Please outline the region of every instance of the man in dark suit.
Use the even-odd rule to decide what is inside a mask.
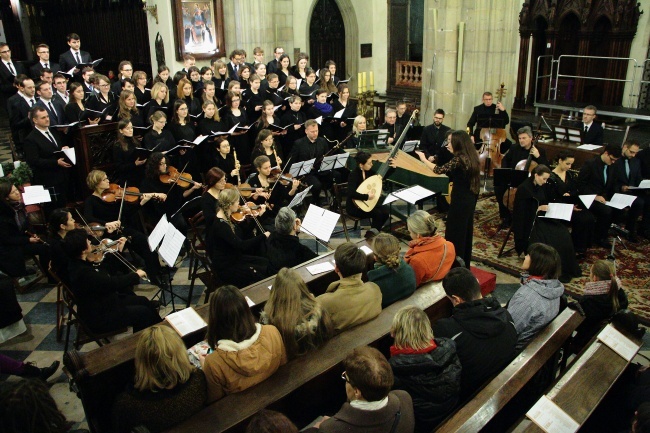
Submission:
[[[89,96],[96,94],[93,77],[95,72],[92,67],[84,67],[82,73],[82,85],[84,89],[85,96],[86,100]]]
[[[323,138],[318,136],[319,129],[318,124],[315,120],[311,119],[305,122],[305,137],[295,141],[290,154],[290,159],[292,163],[307,161],[315,158],[317,163],[328,152],[329,148],[327,141]],[[336,170],[329,172],[318,172],[316,167],[305,177],[304,181],[311,186],[312,202],[319,205],[319,197],[322,189],[331,187],[333,182],[339,183],[343,176]]]
[[[604,132],[601,124],[593,122],[596,118],[597,108],[592,105],[588,105],[583,111],[582,121],[580,125],[583,132],[583,142],[586,144],[603,145],[603,138]]]
[[[594,237],[596,244],[604,248],[610,247],[607,241],[609,228],[611,223],[612,213],[613,208],[604,204],[612,196],[613,182],[611,170],[611,166],[617,159],[621,157],[621,148],[617,145],[607,145],[605,149],[601,155],[587,162],[581,167],[577,180],[577,186],[580,195],[591,195],[595,194],[596,198],[589,209],[596,217],[596,223]]]
[[[75,67],[79,64],[84,64],[92,62],[92,57],[88,52],[80,50],[80,37],[75,33],[71,33],[67,35],[67,42],[70,48],[71,49],[61,54],[59,58],[59,65],[62,72],[67,72],[73,68],[76,68],[73,72],[75,75],[82,71]]]
[[[637,196],[628,211],[626,221],[626,228],[629,232],[628,239],[633,242],[637,241],[636,236],[637,231],[636,224],[638,217],[642,214],[642,233],[644,237],[650,238],[650,197],[645,190],[630,190],[629,187],[635,187],[639,185],[643,179],[641,161],[635,156],[638,154],[640,147],[638,143],[629,139],[622,145],[622,156],[612,165],[613,191],[615,193],[627,194]]]
[[[480,130],[483,128],[493,127],[504,128],[509,122],[509,116],[505,109],[504,105],[500,102],[493,104],[493,96],[491,92],[485,92],[483,95],[483,104],[474,107],[472,115],[467,123],[467,127],[472,131],[471,136],[473,143],[478,143],[481,141],[480,136]],[[495,113],[498,108],[499,114]]]
[[[64,106],[59,99],[54,99],[52,86],[46,82],[41,81],[36,84],[36,92],[40,99],[38,101],[35,105],[45,108],[48,113],[50,121],[50,126],[56,126],[65,124]]]
[[[274,73],[281,69],[279,62],[279,58],[284,54],[284,49],[281,47],[275,47],[274,52],[274,60],[270,61],[267,65],[267,74]]]
[[[239,80],[238,72],[241,67],[244,60],[244,55],[241,49],[236,49],[231,52],[230,57],[230,61],[227,65],[228,75],[231,80]]]
[[[50,62],[50,53],[49,46],[45,44],[41,44],[36,47],[36,54],[39,59],[30,69],[30,75],[33,79],[37,81],[41,78],[41,71],[44,69],[49,69],[54,74],[61,71],[59,63]]]
[[[54,130],[50,130],[50,120],[46,109],[40,106],[36,106],[30,110],[30,117],[34,124],[34,129],[25,139],[25,152],[26,160],[33,172],[33,183],[48,188],[52,197],[52,202],[48,204],[47,208],[52,209],[63,207],[67,204],[67,193],[70,169],[72,165],[68,163],[60,151],[68,148],[63,136]]]
[[[19,157],[22,157],[24,139],[32,131],[32,125],[28,117],[29,111],[37,102],[35,95],[35,86],[33,80],[23,73],[16,78],[15,83],[18,89],[17,93],[9,98],[7,102],[7,109],[9,117],[10,128],[12,132],[12,138]]]
[[[646,147],[646,148],[642,150],[637,154],[636,158],[640,161],[641,167],[641,171],[643,179],[650,179],[650,147]]]
[[[17,89],[14,84],[14,81],[17,76],[21,74],[25,74],[25,68],[20,64],[14,63],[11,58],[11,51],[9,47],[6,43],[0,43],[0,103],[4,110],[7,106],[7,102],[10,97],[16,93]]]
[[[448,132],[451,128],[443,124],[445,113],[443,109],[437,109],[434,113],[433,120],[433,124],[424,127],[423,130],[419,146],[429,161],[434,162],[438,165],[442,165],[452,159],[453,155],[449,152],[443,144],[447,138]]]
[[[57,99],[61,101],[65,107],[69,102],[69,94],[67,89],[67,85],[68,79],[63,75],[59,73],[54,76],[53,82],[53,86],[55,90],[54,92],[53,99]]]

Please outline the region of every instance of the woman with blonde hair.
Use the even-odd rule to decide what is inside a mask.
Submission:
[[[118,102],[119,111],[116,120],[126,120],[131,122],[133,126],[140,127],[144,127],[144,121],[137,107],[137,101],[134,92],[127,90],[123,90],[120,95]]]
[[[179,80],[177,87],[177,100],[182,100],[188,105],[189,114],[193,116],[197,116],[201,111],[201,102],[199,98],[195,98],[194,95],[193,85],[191,81],[187,78],[183,78]]]
[[[168,106],[170,98],[169,91],[167,85],[161,82],[156,82],[153,86],[151,90],[151,99],[147,106],[146,114],[144,117],[149,120],[153,114],[157,111],[166,111],[170,108]]]
[[[400,245],[399,241],[395,236],[385,233],[379,233],[373,240],[373,248],[375,259],[376,259],[373,270],[368,271],[368,279],[379,286],[382,293],[382,309],[403,298],[410,296],[416,290],[416,280],[415,273],[412,267],[405,262],[400,256]]]
[[[408,306],[399,310],[394,317],[390,332],[395,344],[390,348],[390,356],[389,360],[394,376],[393,389],[406,390],[412,396],[415,421],[415,432],[420,433],[429,432],[453,410],[459,398],[460,388],[461,365],[457,355],[455,342],[447,338],[434,338],[429,318],[423,310],[415,306]]]
[[[424,210],[418,210],[411,215],[407,220],[407,225],[410,236],[412,240],[409,243],[409,249],[404,256],[404,260],[409,263],[415,272],[417,287],[428,281],[438,281],[445,277],[451,268],[456,256],[454,245],[437,234],[437,227],[435,218]]]
[[[190,364],[184,343],[178,335],[170,326],[155,325],[143,330],[137,344],[135,355],[135,380],[133,385],[117,397],[113,410],[114,431],[120,433],[130,432],[134,427],[145,426],[150,432],[160,432],[190,417],[204,406],[207,395],[207,383],[204,373]]]
[[[322,307],[316,298],[309,291],[306,284],[295,269],[283,268],[276,274],[270,296],[260,317],[260,322],[264,324],[272,324],[279,330],[285,345],[288,359],[292,359],[318,347],[333,335],[333,326],[330,316]]]

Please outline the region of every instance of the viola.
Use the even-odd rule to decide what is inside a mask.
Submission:
[[[260,214],[259,210],[263,207],[261,205],[257,205],[253,202],[246,202],[246,204],[239,207],[238,211],[231,213],[230,217],[232,222],[239,223],[243,221],[248,217],[253,218],[257,218]]]
[[[91,222],[86,225],[76,223],[74,228],[80,229],[84,229],[89,236],[96,237],[101,237],[107,232],[107,228],[103,225],[97,222]]]
[[[101,263],[104,259],[107,253],[112,253],[118,251],[119,240],[114,240],[104,239],[100,244],[91,250],[91,252],[86,255],[86,259],[91,262],[97,263]]]
[[[294,176],[289,173],[283,174],[279,168],[275,168],[271,170],[270,176],[267,179],[269,183],[275,183],[279,181],[282,185],[287,186],[291,184],[294,180]],[[305,182],[300,182],[300,187],[306,187],[308,186]]]
[[[118,200],[125,200],[126,202],[133,203],[138,201],[144,194],[140,192],[137,187],[128,187],[125,189],[116,184],[110,184],[109,189],[103,192],[101,197],[103,201],[108,203],[112,203]]]
[[[250,184],[245,183],[239,184],[241,185],[236,186],[230,183],[226,183],[225,188],[228,189],[236,188],[239,190],[242,197],[249,197],[260,188],[256,188],[251,187]],[[261,188],[264,192],[268,191],[268,188],[264,187]]]
[[[179,172],[175,167],[169,166],[167,172],[161,174],[159,178],[162,183],[170,184],[174,183],[181,187],[186,188],[195,183],[192,179],[191,174],[183,172],[183,173]]]

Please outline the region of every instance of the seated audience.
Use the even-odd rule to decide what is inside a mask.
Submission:
[[[514,325],[518,335],[516,350],[522,350],[527,344],[538,332],[555,318],[559,312],[560,304],[560,299],[564,292],[564,286],[558,279],[560,272],[560,256],[553,247],[540,243],[530,245],[522,266],[523,271],[528,272],[529,276],[509,301],[507,308],[514,321]]]
[[[376,261],[373,270],[368,271],[368,280],[378,285],[382,293],[382,309],[401,299],[409,296],[416,290],[416,280],[415,273],[412,267],[405,262],[400,256],[400,244],[398,239],[393,235],[384,233],[380,233],[373,240],[373,250]]]
[[[305,282],[296,269],[282,268],[276,275],[269,298],[260,317],[260,323],[273,325],[280,331],[286,350],[289,359],[302,355],[317,347],[330,338],[333,332],[332,322],[328,312],[324,310],[316,298],[309,291]]]
[[[236,287],[229,285],[220,287],[211,295],[209,303],[209,316],[206,340],[213,351],[200,359],[208,384],[208,403],[218,400],[229,394],[242,391],[267,379],[282,365],[287,362],[287,356],[280,332],[275,326],[257,324],[245,298]]]
[[[414,431],[413,401],[407,392],[400,390],[391,391],[393,384],[393,374],[389,364],[381,353],[375,348],[364,346],[355,349],[346,357],[343,363],[345,370],[342,375],[348,400],[334,416],[326,417],[305,432],[347,432],[351,433],[362,432],[381,432],[410,433]]]
[[[297,235],[300,231],[301,221],[292,209],[287,207],[282,207],[279,211],[275,219],[275,232],[271,233],[267,241],[267,254],[272,268],[275,272],[284,267],[290,268],[317,257],[317,254],[305,245],[301,244]]]
[[[60,432],[75,433],[89,433],[84,429],[70,429],[70,423],[59,409],[49,392],[47,385],[41,381],[29,380],[3,383],[0,389],[0,430],[4,433],[56,433]]]
[[[95,248],[90,242],[85,229],[75,229],[68,233],[63,242],[63,247],[70,260],[68,267],[70,282],[70,288],[76,298],[79,316],[94,332],[104,333],[129,326],[136,332],[161,321],[158,313],[151,302],[145,296],[136,296],[131,288],[138,284],[141,278],[146,277],[146,273],[141,269],[121,275],[112,274],[101,268],[96,268],[88,258],[89,253]],[[120,249],[124,244],[127,238],[121,238]]]
[[[334,333],[339,333],[348,328],[368,321],[381,314],[382,292],[374,282],[362,282],[362,274],[366,269],[366,255],[354,244],[349,241],[338,246],[334,254],[335,264],[335,272],[339,275],[340,280],[329,285],[325,293],[316,298],[331,316],[334,324]]]
[[[257,413],[251,420],[246,429],[246,433],[298,433],[298,429],[284,414],[272,410],[264,409]]]
[[[407,225],[410,236],[412,240],[409,244],[409,249],[404,256],[404,260],[412,267],[415,272],[417,287],[428,281],[435,281],[443,279],[450,270],[455,259],[455,247],[451,242],[447,241],[441,236],[436,234],[437,228],[434,217],[423,210],[417,210],[407,220]]]
[[[138,341],[135,353],[135,383],[118,396],[112,410],[114,426],[114,431],[120,433],[129,433],[134,427],[144,426],[151,432],[161,432],[191,416],[203,407],[207,394],[207,386],[204,373],[190,364],[184,343],[176,332],[171,327],[156,325],[143,331]]]
[[[460,402],[464,401],[476,391],[481,385],[507,365],[514,358],[517,335],[512,318],[506,309],[505,310],[494,297],[482,298],[479,283],[469,269],[460,267],[451,270],[443,280],[443,287],[447,296],[451,299],[454,309],[451,317],[438,320],[433,326],[434,336],[454,339],[462,368]]]
[[[601,327],[604,321],[609,320],[617,311],[628,308],[628,300],[621,281],[617,276],[614,264],[606,260],[598,260],[593,264],[591,268],[589,281],[585,284],[583,296],[578,300],[585,314],[585,318],[578,328],[575,343],[578,347],[588,342]]]
[[[391,356],[389,360],[395,379],[393,388],[407,391],[412,398],[416,425],[415,432],[429,433],[452,411],[458,400],[460,389],[461,365],[456,352],[456,343],[450,338],[434,338],[429,319],[423,310],[414,306],[408,306],[399,310],[395,316],[391,328],[391,335],[394,339],[394,344],[390,349]]]

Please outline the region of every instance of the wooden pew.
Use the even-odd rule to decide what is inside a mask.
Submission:
[[[589,417],[606,395],[610,389],[623,373],[630,363],[617,353],[599,340],[595,338],[572,363],[566,371],[545,395],[581,426],[585,424]],[[543,430],[527,418],[523,418],[512,431],[517,433],[528,432],[543,432]],[[620,328],[616,328],[638,345],[642,344],[642,340],[632,336]]]
[[[440,432],[478,432],[490,422],[517,394],[526,384],[564,344],[584,318],[576,311],[566,308],[550,323],[541,331],[535,337],[525,348],[506,368],[483,387],[472,399],[446,419],[435,431]]]

